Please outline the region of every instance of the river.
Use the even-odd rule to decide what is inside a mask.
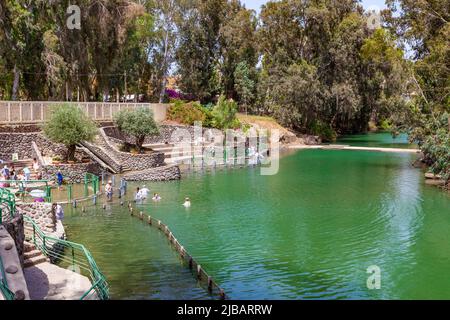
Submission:
[[[147,183],[148,188],[162,196],[162,202],[142,204],[139,209],[165,222],[186,249],[225,290],[232,299],[450,299],[450,195],[424,183],[423,172],[410,165],[418,156],[410,154],[335,150],[302,150],[282,157],[278,175],[262,176],[258,168],[246,168],[189,173],[181,181],[161,183]],[[65,227],[70,240],[82,243],[90,249],[98,265],[108,279],[112,299],[210,299],[204,288],[199,287],[187,268],[182,265],[162,234],[129,215],[125,207],[121,207],[117,201],[103,210],[101,204],[96,207],[89,205],[84,213],[79,209],[66,208]],[[387,133],[343,137],[340,143],[352,145],[410,147],[404,137],[393,140]],[[377,266],[380,271],[381,288],[373,290],[367,288],[367,268]],[[187,209],[181,205],[185,196],[191,197],[192,207]],[[136,184],[129,184],[128,195],[130,199]]]

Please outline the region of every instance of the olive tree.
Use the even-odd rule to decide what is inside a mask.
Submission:
[[[43,131],[46,137],[47,137],[52,141],[56,143],[61,143],[65,145],[67,149],[66,157],[66,161],[75,160],[76,145],[83,141],[92,141],[96,134],[97,128],[94,122],[88,118],[82,110],[75,106],[67,104],[62,105],[54,106],[51,110],[50,119],[44,124]]]
[[[145,140],[145,137],[149,135],[154,135],[159,133],[159,129],[154,119],[153,113],[150,109],[143,107],[139,107],[132,110],[123,110],[115,114],[114,119],[117,126],[119,130],[135,138],[135,143],[140,153],[142,150],[142,146]]]

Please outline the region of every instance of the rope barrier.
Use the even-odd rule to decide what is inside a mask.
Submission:
[[[145,220],[144,217],[144,213],[141,211],[137,214],[134,213],[134,209],[131,203],[128,204],[129,211],[131,216],[139,218],[142,221],[146,220],[147,224],[156,228],[164,234],[167,238],[172,247],[176,250],[182,260],[188,267],[192,272],[195,272],[196,277],[199,282],[207,287],[208,292],[212,295],[216,295],[222,300],[228,299],[228,298],[224,291],[202,267],[185,249],[176,238],[172,232],[167,225],[149,215]]]

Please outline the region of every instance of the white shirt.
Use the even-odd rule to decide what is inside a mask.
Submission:
[[[148,192],[149,194],[150,190],[146,188],[144,188],[140,190],[140,193],[142,198],[147,198],[148,196]]]
[[[59,204],[57,204],[56,209],[56,219],[58,220],[62,220],[64,217],[64,212],[62,206]]]

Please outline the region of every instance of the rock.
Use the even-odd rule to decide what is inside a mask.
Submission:
[[[18,268],[18,267],[14,265],[10,265],[12,266],[9,266],[5,269],[6,273],[13,274],[17,273],[19,269]]]
[[[19,290],[15,292],[14,295],[14,300],[25,300],[25,293],[21,290]]]

